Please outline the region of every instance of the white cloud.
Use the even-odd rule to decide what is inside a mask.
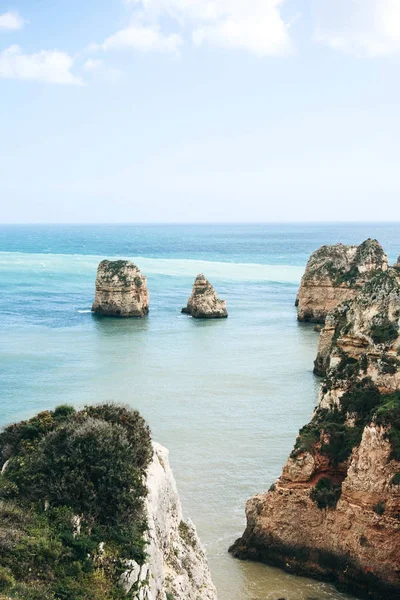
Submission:
[[[177,34],[163,35],[160,31],[159,27],[153,27],[145,26],[137,22],[126,28],[119,31],[105,40],[103,44],[101,44],[101,48],[105,50],[118,50],[126,48],[131,48],[144,53],[152,52],[169,53],[176,54],[183,42],[182,38]]]
[[[314,36],[315,41],[329,46],[334,49],[347,53],[371,57],[389,55],[400,51],[400,0],[314,0],[314,10],[317,24]]]
[[[16,12],[7,12],[0,15],[0,31],[13,31],[21,29],[25,25],[25,20]]]
[[[193,41],[196,45],[207,44],[223,47],[243,49],[259,56],[287,54],[291,48],[291,44],[287,26],[281,16],[280,8],[286,0],[125,0],[126,3],[135,7],[137,11],[136,15],[145,20],[156,22],[163,17],[176,20],[181,27],[190,29]]]
[[[122,73],[119,69],[109,66],[101,59],[96,59],[88,58],[81,68],[85,71],[98,79],[114,83],[121,77]]]
[[[90,72],[92,72],[100,70],[103,66],[104,62],[102,60],[98,59],[93,59],[91,58],[87,60],[86,61],[83,66],[83,70]]]
[[[67,53],[55,50],[51,51],[47,51],[43,50],[37,53],[31,54],[24,54],[21,48],[17,45],[14,45],[0,52],[0,78],[11,79],[17,79],[37,81],[62,84],[82,84],[81,80],[73,75],[71,71],[74,61]]]

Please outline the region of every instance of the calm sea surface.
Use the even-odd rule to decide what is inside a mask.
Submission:
[[[227,548],[243,530],[245,499],[268,488],[279,475],[300,427],[309,420],[317,399],[318,382],[311,372],[318,337],[311,326],[297,324],[294,303],[297,288],[309,254],[323,243],[359,243],[368,237],[377,237],[393,262],[400,252],[400,224],[305,225],[0,226],[0,426],[62,403],[81,405],[114,399],[139,409],[151,425],[154,438],[169,448],[170,456],[186,515],[192,518],[207,549],[220,600],[303,600],[348,599],[329,585],[294,577],[267,566],[236,561],[227,554]],[[134,260],[147,276],[151,299],[151,314],[144,320],[99,319],[90,314],[97,264],[102,258],[125,257]],[[181,307],[185,305],[195,276],[203,271],[228,304],[228,320],[200,322],[180,314]]]

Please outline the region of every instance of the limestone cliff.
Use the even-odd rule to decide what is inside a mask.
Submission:
[[[121,260],[113,261],[103,260],[98,267],[95,288],[95,299],[92,307],[92,311],[97,314],[106,316],[129,317],[142,317],[148,314],[149,310],[149,294],[147,289],[146,278],[140,271],[138,267],[131,262],[126,260]]]
[[[365,285],[356,298],[341,305],[328,319],[321,336],[319,355],[323,355],[326,377],[321,386],[319,403],[310,423],[301,430],[292,453],[283,469],[282,475],[271,487],[270,491],[250,499],[246,505],[247,527],[244,535],[230,548],[235,556],[268,562],[293,572],[333,581],[344,586],[356,594],[381,600],[398,599],[400,592],[400,375],[399,371],[400,273],[394,269],[377,272]]]
[[[175,482],[168,460],[168,451],[159,444],[153,443],[154,451],[153,460],[148,470],[146,485],[148,490],[148,496],[146,502],[146,514],[148,526],[147,538],[148,542],[146,562],[141,566],[133,560],[130,565],[130,569],[122,576],[122,583],[126,591],[139,600],[197,600],[217,600],[216,590],[212,582],[205,553],[198,538],[194,525],[189,521],[183,521],[182,510]]]
[[[188,314],[195,318],[226,318],[228,315],[225,301],[219,299],[217,294],[213,287],[203,274],[199,274],[196,278],[193,287],[192,293],[188,300],[187,306],[181,310],[183,313]]]
[[[298,320],[303,321],[309,321],[323,323],[327,315],[341,303],[354,298],[365,283],[376,271],[385,271],[388,267],[388,259],[379,243],[375,240],[368,239],[359,246],[348,246],[341,244],[330,246],[323,246],[313,253],[309,260],[297,295],[296,304],[298,308]]]

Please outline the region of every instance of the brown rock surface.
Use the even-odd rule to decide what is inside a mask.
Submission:
[[[140,271],[138,267],[131,262],[126,260],[121,260],[113,261],[103,260],[98,267],[95,288],[95,299],[92,307],[92,311],[97,314],[106,316],[129,317],[142,317],[148,314],[149,310],[149,294],[147,289],[146,278]]]
[[[188,314],[195,318],[208,318],[206,319],[225,318],[228,316],[226,305],[226,301],[220,300],[219,299],[217,294],[213,287],[203,274],[199,274],[196,278],[193,287],[192,293],[188,300],[187,306],[182,309],[182,313]]]
[[[313,253],[309,260],[297,295],[296,304],[298,308],[298,320],[323,323],[327,315],[335,309],[341,302],[353,299],[364,284],[375,271],[388,269],[388,260],[379,243],[375,240],[368,239],[359,246],[347,246],[340,244],[329,246],[323,246]]]
[[[230,550],[238,558],[258,560],[279,566],[291,572],[336,582],[358,595],[381,600],[400,598],[400,334],[400,273],[394,269],[377,273],[368,281],[355,299],[345,303],[330,315],[322,332],[319,350],[320,362],[328,374],[321,386],[319,404],[309,424],[300,431],[295,447],[284,468],[281,476],[267,493],[256,495],[246,504],[247,530]]]

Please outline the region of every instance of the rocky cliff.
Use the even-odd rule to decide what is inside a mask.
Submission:
[[[114,403],[98,406],[88,406],[78,412],[69,406],[61,406],[52,411],[46,411],[29,420],[11,425],[0,432],[0,596],[20,600],[121,600],[217,600],[216,592],[212,583],[206,557],[192,523],[183,520],[181,506],[166,449],[151,442],[149,428],[138,412]]]
[[[368,280],[356,299],[345,302],[330,315],[321,336],[319,355],[326,377],[321,386],[319,403],[310,423],[301,430],[292,453],[283,469],[282,475],[271,487],[270,491],[250,499],[246,505],[247,527],[243,536],[230,549],[236,557],[263,561],[280,566],[289,571],[334,581],[359,595],[384,600],[399,598],[400,591],[400,376],[399,372],[400,273],[394,269],[378,272]]]
[[[323,246],[313,253],[309,260],[297,295],[296,304],[298,308],[298,320],[323,323],[327,315],[335,309],[340,303],[354,298],[365,283],[376,271],[385,271],[388,267],[388,259],[379,243],[375,240],[368,239],[359,246],[347,246],[340,244],[329,246]]]
[[[153,443],[154,453],[153,460],[148,470],[146,485],[148,489],[146,505],[146,516],[148,524],[148,544],[146,561],[142,566],[132,560],[129,570],[122,576],[122,584],[127,593],[134,593],[131,597],[146,600],[217,600],[216,590],[212,582],[205,553],[200,543],[193,523],[183,520],[182,510],[175,482],[168,460],[168,451],[158,444]]]
[[[148,314],[149,310],[149,294],[147,288],[146,278],[140,271],[138,267],[131,262],[126,260],[111,261],[105,260],[99,264],[97,272],[95,287],[95,299],[92,307],[92,311],[97,314],[106,316],[127,317],[142,317]]]
[[[193,286],[192,293],[188,300],[187,306],[182,309],[182,313],[188,314],[195,318],[225,318],[228,316],[226,304],[226,301],[220,300],[215,290],[211,284],[203,274],[199,274],[196,278]]]

